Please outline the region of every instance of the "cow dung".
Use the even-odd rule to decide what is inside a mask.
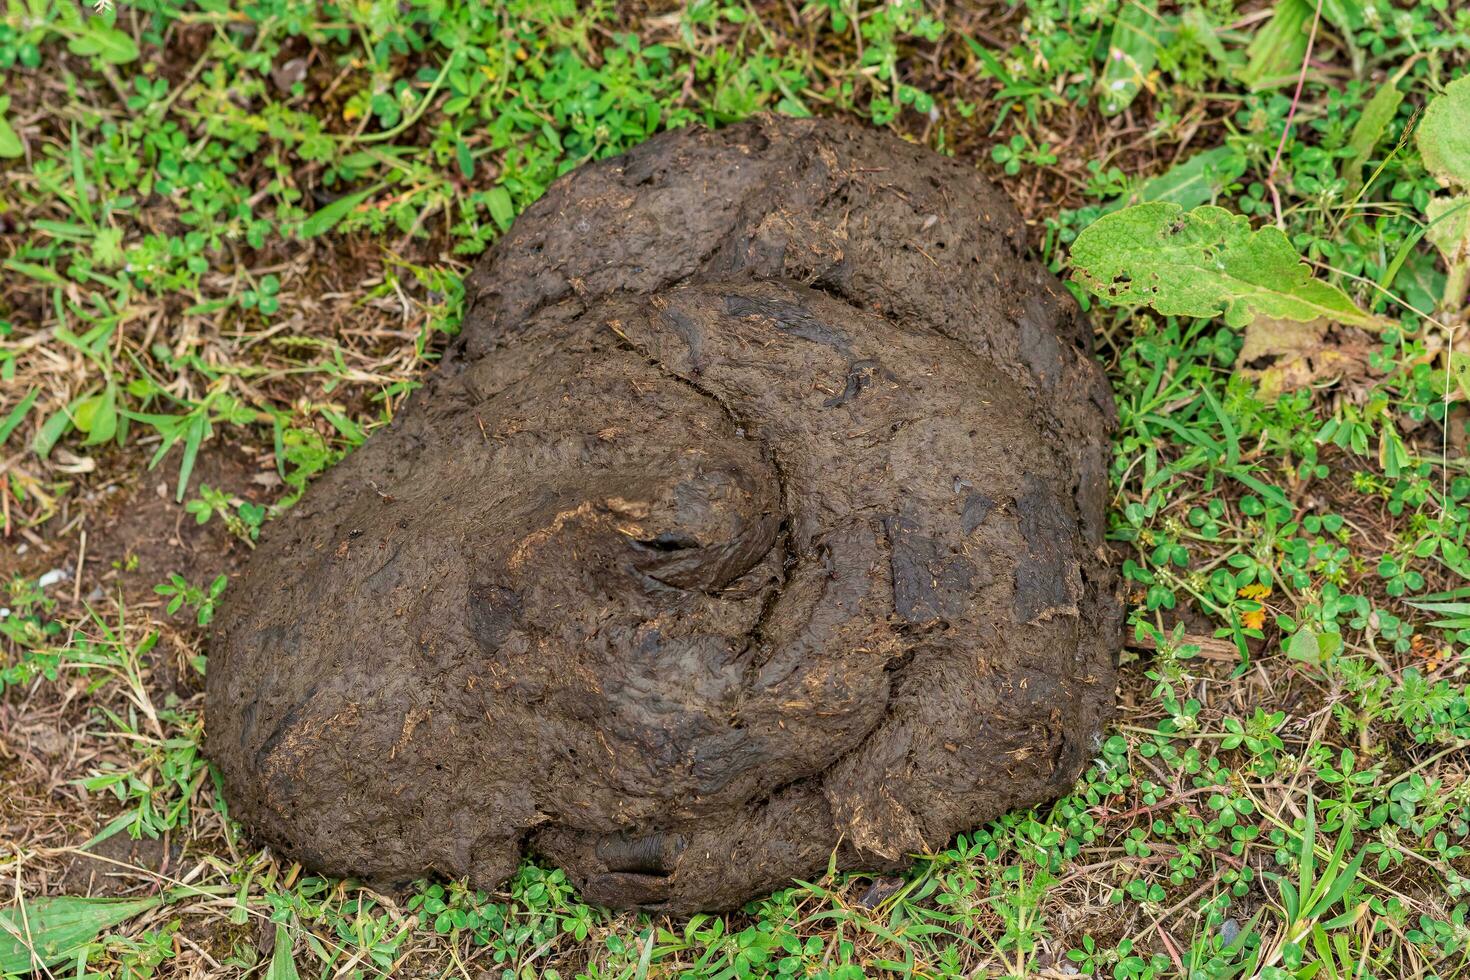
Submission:
[[[895,869],[1009,809],[1043,803],[1066,791],[1092,756],[1113,698],[1121,610],[1102,550],[1112,402],[1082,314],[1054,276],[1028,253],[1025,227],[1003,194],[972,168],[881,132],[836,122],[762,117],[716,131],[683,128],[564,176],[527,210],[467,279],[464,328],[442,362],[394,419],[273,523],[226,598],[209,651],[207,749],[220,770],[231,811],[263,842],[314,870],[390,886],[437,873],[493,889],[531,852],[564,867],[590,902],[679,913],[727,908],[826,869]]]

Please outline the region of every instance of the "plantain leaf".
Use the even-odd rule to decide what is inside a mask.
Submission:
[[[1104,115],[1116,115],[1128,107],[1146,84],[1157,63],[1160,21],[1157,11],[1157,0],[1135,0],[1125,4],[1118,14],[1111,37],[1105,65],[1097,81],[1100,92],[1099,108]]]
[[[316,211],[303,222],[300,228],[301,238],[311,238],[327,232],[372,194],[379,189],[381,185],[376,185],[367,189],[341,197]]]
[[[512,199],[507,189],[499,184],[490,189],[487,195],[487,203],[493,219],[503,232],[508,230],[513,222],[515,212]]]
[[[83,446],[97,445],[108,441],[116,434],[118,418],[116,410],[116,389],[110,382],[101,393],[86,400],[78,407],[74,414],[74,422],[79,429],[90,434]]]
[[[1348,140],[1348,147],[1353,153],[1343,162],[1342,175],[1347,181],[1350,189],[1355,192],[1361,185],[1363,168],[1395,117],[1404,97],[1394,82],[1390,81],[1379,89],[1365,107]]]
[[[292,940],[288,930],[282,923],[276,923],[275,928],[273,955],[266,973],[266,980],[299,980],[299,976],[292,954]]]
[[[1144,184],[1138,196],[1141,201],[1168,201],[1188,208],[1209,202],[1227,186],[1244,174],[1248,163],[1239,149],[1229,146],[1221,146],[1197,153]]]
[[[1454,265],[1470,257],[1470,194],[1451,197],[1442,195],[1431,198],[1424,210],[1429,223],[1424,236],[1440,251],[1448,265]]]
[[[466,180],[473,179],[475,171],[474,159],[468,147],[461,139],[456,142],[456,157],[461,173]]]
[[[1105,215],[1083,230],[1072,247],[1073,278],[1100,297],[1118,303],[1146,304],[1161,314],[1206,317],[1222,316],[1229,326],[1242,327],[1259,315],[1304,322],[1320,317],[1346,324],[1372,328],[1383,326],[1383,319],[1361,311],[1341,289],[1315,279],[1282,230],[1272,226],[1253,231],[1246,218],[1208,204],[1189,211],[1169,202],[1151,202]]]
[[[1247,49],[1247,64],[1239,70],[1238,78],[1254,92],[1275,89],[1295,81],[1299,74],[1308,44],[1307,30],[1316,12],[1315,5],[1303,0],[1282,0],[1275,8],[1272,16],[1255,35]]]
[[[130,900],[62,896],[34,899],[26,904],[23,918],[19,909],[0,910],[0,975],[31,973],[37,965],[52,966],[73,958],[80,949],[95,941],[103,931],[162,903],[161,896]]]
[[[1416,134],[1417,143],[1425,167],[1443,183],[1454,184],[1470,190],[1470,75],[1465,75],[1450,83],[1442,94],[1432,99],[1426,108]]]
[[[1449,361],[1451,376],[1459,390],[1460,398],[1465,401],[1470,402],[1470,355],[1465,354],[1454,350],[1450,355]],[[1466,613],[1470,613],[1470,605],[1467,605]],[[1469,621],[1466,627],[1470,627]]]

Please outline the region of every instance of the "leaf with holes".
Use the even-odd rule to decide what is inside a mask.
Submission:
[[[1143,304],[1166,316],[1223,317],[1228,325],[1242,328],[1258,315],[1303,322],[1319,318],[1367,328],[1380,328],[1385,321],[1359,309],[1341,289],[1316,279],[1283,232],[1271,225],[1254,231],[1246,218],[1212,205],[1187,211],[1173,203],[1151,202],[1105,215],[1083,230],[1072,247],[1073,278],[1095,294],[1117,304]]]

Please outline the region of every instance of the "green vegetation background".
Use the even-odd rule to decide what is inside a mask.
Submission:
[[[521,0],[493,5],[407,0],[130,3],[98,12],[69,0],[9,0],[0,23],[0,422],[8,615],[0,619],[0,776],[8,785],[0,810],[0,973],[28,974],[36,957],[57,976],[857,976],[861,975],[1344,978],[1456,977],[1468,974],[1470,592],[1463,246],[1444,160],[1425,159],[1412,133],[1422,111],[1467,69],[1470,9],[1445,0],[865,2],[842,0],[661,4]],[[1220,206],[1279,237],[1345,299],[1334,324],[1283,325],[1240,310],[1102,305],[1082,286],[1120,407],[1109,539],[1127,579],[1132,612],[1119,719],[1072,795],[966,834],[898,879],[838,875],[787,889],[736,914],[670,922],[583,906],[559,872],[530,862],[500,896],[438,881],[399,898],[305,875],[242,840],[199,753],[203,630],[229,577],[146,545],[142,500],[179,501],[181,519],[233,542],[237,555],[319,474],[389,418],[458,326],[467,265],[561,174],[678,125],[727,123],[757,111],[850,115],[962,157],[1000,178],[1033,222],[1037,250],[1064,276],[1079,231],[1131,220],[1127,205]],[[162,863],[117,859],[106,899],[65,899],[78,849],[131,839],[162,842]],[[98,580],[44,574],[74,553],[84,569],[89,528],[95,556],[116,545]],[[202,479],[226,455],[253,475],[231,486]],[[1465,149],[1470,113],[1446,112],[1447,147]],[[67,733],[73,752],[35,750],[48,730]]]

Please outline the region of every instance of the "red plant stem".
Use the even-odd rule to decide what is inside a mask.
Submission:
[[[1320,20],[1323,0],[1317,0],[1308,43],[1303,59],[1296,87],[1284,129],[1267,176],[1267,184],[1272,196],[1278,226],[1284,227],[1284,223],[1279,194],[1274,183],[1274,177],[1292,129],[1295,114],[1299,106]]]

